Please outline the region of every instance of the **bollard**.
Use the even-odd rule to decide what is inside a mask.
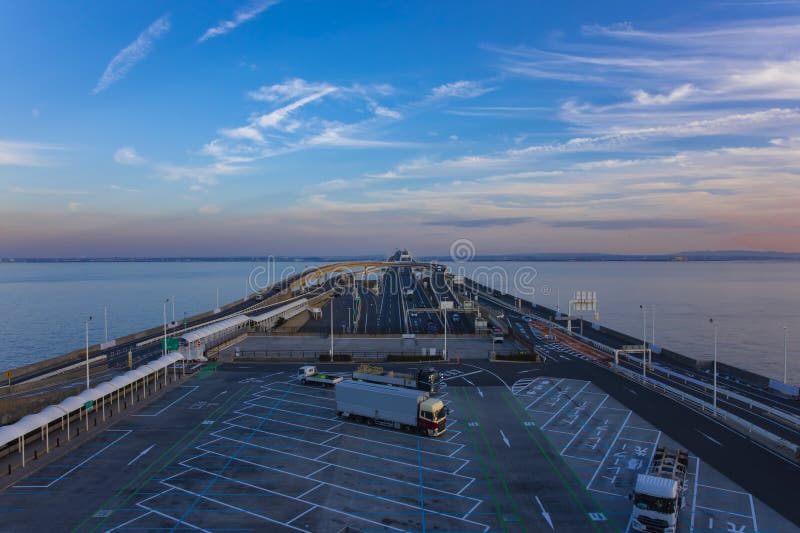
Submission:
[[[80,435],[80,426],[77,426],[76,437]]]
[[[37,460],[38,458],[38,450],[35,449],[34,452],[34,460]]]
[[[95,416],[94,421],[94,427],[98,426],[97,425],[97,419]]]
[[[56,447],[60,447],[60,438],[57,437],[56,443]]]
[[[10,462],[8,465],[8,474],[10,477],[12,470],[12,468]]]

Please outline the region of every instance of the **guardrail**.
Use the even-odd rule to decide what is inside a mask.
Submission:
[[[47,373],[36,376],[26,380],[17,382],[16,385],[19,385],[34,382],[49,378],[78,368],[86,366],[86,361],[82,361],[63,367],[62,367]],[[107,359],[106,355],[99,355],[89,359],[89,364],[91,365],[100,361],[104,361]]]
[[[774,434],[752,423],[717,406],[715,410],[713,405],[699,398],[654,379],[622,367],[618,365],[611,364],[612,369],[630,379],[676,399],[689,406],[704,413],[708,413],[726,422],[734,424],[745,430],[750,434],[756,436],[761,440],[789,453],[796,458],[800,457],[800,446]]]
[[[717,395],[743,403],[752,409],[757,409],[775,418],[792,425],[797,428],[800,428],[800,417],[785,412],[733,391],[723,388],[717,387]],[[681,374],[667,369],[659,365],[652,365],[652,371],[654,371],[699,387],[710,393],[713,393],[713,385],[707,383]]]
[[[735,424],[746,429],[749,433],[760,435],[763,439],[779,448],[789,451],[796,457],[800,456],[800,450],[799,446],[760,427],[734,414],[717,407],[717,417]],[[670,386],[648,377],[643,377],[637,372],[632,371],[611,363],[611,367],[642,383],[651,385],[654,389],[659,390],[694,406],[704,412],[706,407],[710,406],[709,412],[713,412],[713,406],[703,400]],[[731,399],[735,399],[785,422],[800,427],[800,418],[724,388],[717,387],[717,394]],[[537,316],[536,320],[565,333],[599,350],[612,354],[617,350],[608,346],[571,331],[559,324]],[[657,371],[699,384],[705,388],[711,386],[703,382],[669,370],[657,365]],[[505,308],[516,311],[514,307],[496,299],[489,295],[483,295],[488,299]],[[625,354],[626,359],[642,360]]]

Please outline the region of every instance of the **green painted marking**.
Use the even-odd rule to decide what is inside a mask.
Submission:
[[[132,491],[114,508],[119,509],[139,492],[141,488],[168,465],[184,450],[188,448],[210,429],[211,425],[205,425],[201,422],[189,430],[151,463],[147,468],[142,471],[103,503],[98,509],[109,509],[109,503],[135,485],[136,489]],[[235,393],[225,402],[214,410],[206,420],[211,419],[218,420],[228,409],[231,403],[240,399],[252,390],[252,386],[242,389],[239,393]],[[72,530],[72,533],[82,530],[83,526],[94,517],[90,514]],[[94,531],[104,524],[109,517],[106,517],[92,527],[90,531]],[[145,478],[160,462],[160,468],[149,477]],[[180,448],[181,443],[194,434],[184,447]],[[176,451],[168,458],[162,461],[174,450]]]
[[[478,424],[477,428],[488,451],[491,459],[494,465],[495,470],[499,476],[505,493],[512,505],[513,510],[521,527],[524,532],[527,532],[520,512],[515,499],[508,488],[508,484],[491,446],[482,427]],[[475,418],[474,412],[471,401],[465,392],[464,396],[471,412],[473,418]]]
[[[205,379],[209,377],[215,373],[217,368],[222,364],[219,360],[208,364],[195,375],[195,379]]]
[[[503,526],[503,530],[507,532],[508,530],[503,514],[496,496],[495,490],[493,484],[490,479],[483,458],[479,452],[478,445],[474,435],[473,429],[468,429],[467,434],[468,433],[479,461],[483,473],[490,490],[495,506],[496,512]],[[461,395],[464,396],[463,387],[455,390],[461,390]],[[468,425],[469,428],[474,426]]]
[[[515,401],[510,401],[506,394],[502,394],[503,398],[510,407],[515,416],[522,422],[524,430],[535,444],[547,461],[553,471],[557,476],[572,498],[587,518],[589,518],[589,512],[585,507],[580,499],[563,475],[550,456],[551,452],[556,455],[561,464],[572,473],[583,493],[599,510],[598,512],[604,512],[592,495],[583,488],[583,482],[560,454],[553,453],[555,449],[541,428],[534,426],[545,441],[550,452],[541,443],[532,430],[530,426],[524,424],[525,420],[520,415],[521,406]],[[596,531],[601,531],[600,527],[597,522],[590,520],[590,523]],[[527,417],[527,412],[523,412]]]

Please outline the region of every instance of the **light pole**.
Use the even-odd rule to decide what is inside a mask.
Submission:
[[[784,384],[788,384],[788,355],[787,332],[787,326],[783,326],[784,334],[784,380],[783,378]]]
[[[108,341],[108,331],[107,310],[107,305],[104,305],[104,325],[105,339],[105,343],[109,342]]]
[[[92,319],[92,316],[89,316],[85,323],[85,345],[86,349],[85,353],[86,361],[86,389],[88,390],[90,387],[90,380],[89,357],[89,323]]]
[[[333,306],[334,298],[333,294],[330,298],[330,351],[331,361],[333,361],[334,347],[334,340],[333,317]]]
[[[348,328],[347,330],[349,334],[351,332],[352,324],[351,326],[352,314],[352,307],[348,307]]]
[[[175,297],[173,296],[171,297],[172,315],[172,322],[174,325],[175,321]]]
[[[713,413],[715,417],[717,414],[717,352],[718,330],[717,324],[713,320],[713,318],[709,318],[709,323],[713,324],[714,332],[714,345],[713,368]]]
[[[162,355],[166,355],[166,346],[167,324],[166,305],[171,300],[167,297],[164,301],[163,308],[164,330],[163,338]]]
[[[655,345],[655,304],[653,304],[652,307],[652,328],[651,341],[651,345]]]
[[[643,346],[642,365],[642,376],[645,377],[646,375],[647,346],[646,339],[646,307],[643,305],[639,305],[643,312],[643,343],[642,348]]]

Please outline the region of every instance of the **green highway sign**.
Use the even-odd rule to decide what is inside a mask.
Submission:
[[[165,346],[166,351],[177,351],[179,348],[179,339],[177,338],[169,338],[169,337],[165,339],[166,343],[166,348]],[[162,348],[164,345],[164,340],[162,340]]]
[[[84,409],[87,411],[92,410],[92,409],[94,406],[94,401],[87,401],[84,405]]]

